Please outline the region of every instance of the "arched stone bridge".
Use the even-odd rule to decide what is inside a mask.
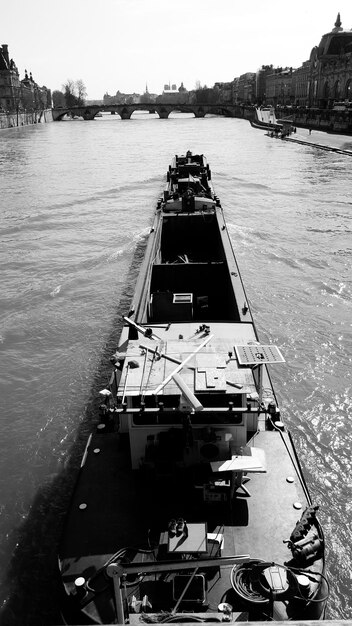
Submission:
[[[52,110],[54,121],[60,121],[66,114],[81,117],[86,120],[92,120],[99,112],[106,112],[117,113],[123,120],[130,119],[132,115],[135,111],[148,111],[151,113],[157,113],[161,119],[167,119],[171,113],[175,111],[189,113],[193,113],[195,117],[201,118],[208,114],[222,115],[229,117],[239,117],[249,119],[254,117],[254,108],[241,105],[223,104],[178,104],[160,103],[151,103],[99,105],[75,106],[70,108],[66,107],[54,108]]]

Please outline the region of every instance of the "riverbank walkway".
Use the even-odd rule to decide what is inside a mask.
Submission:
[[[309,129],[297,128],[296,133],[292,133],[289,137],[285,137],[284,140],[305,145],[309,145],[321,149],[335,152],[352,156],[352,137],[345,135],[332,134],[314,130],[309,131]]]

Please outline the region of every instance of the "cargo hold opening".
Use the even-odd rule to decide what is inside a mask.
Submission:
[[[189,215],[185,218],[174,215],[164,218],[159,257],[162,261],[153,265],[151,278],[148,323],[187,321],[239,321],[240,317],[224,252],[216,215],[212,214]]]
[[[164,217],[163,224],[160,247],[161,257],[161,263],[169,264],[190,263],[220,261],[224,261],[224,253],[216,217],[214,213],[205,214],[205,213],[193,215],[175,215]]]

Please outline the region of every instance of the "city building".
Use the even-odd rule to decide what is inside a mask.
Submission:
[[[352,101],[352,30],[343,30],[340,16],[338,12],[334,28],[323,36],[318,46],[314,46],[308,60],[304,61],[300,67],[291,72],[291,77],[285,70],[279,75],[268,75],[266,81],[266,102],[275,105],[294,105],[299,107],[318,108],[332,108],[337,101]]]
[[[331,31],[323,35],[319,45],[313,47],[309,59],[304,61],[301,66],[296,69],[290,67],[282,68],[275,68],[271,65],[263,65],[255,74],[248,72],[236,78],[230,83],[219,82],[214,85],[211,98],[207,93],[207,101],[215,101],[220,103],[272,105],[278,107],[287,107],[332,108],[337,102],[346,101],[352,102],[352,30],[343,30],[340,15],[338,14],[334,27]],[[199,90],[197,100],[199,101],[206,93]]]
[[[242,103],[255,104],[256,84],[256,73],[251,72],[247,72],[239,77],[238,83],[237,102]]]
[[[162,94],[156,98],[156,102],[161,101],[165,103],[172,104],[187,104],[189,101],[189,93],[182,81],[180,86],[178,89],[176,84],[165,84]]]
[[[218,91],[218,95],[217,102],[224,104],[228,104],[228,103],[232,104],[233,100],[233,81],[229,82],[216,82],[214,86],[214,89]]]
[[[37,111],[51,108],[51,92],[45,86],[41,87],[33,80],[32,73],[28,77],[27,69],[25,72],[25,78],[21,80],[17,67],[13,59],[9,59],[8,44],[3,44],[0,48],[0,103],[1,111],[5,112],[18,111]]]
[[[329,108],[333,106],[334,102],[344,100],[352,101],[352,30],[343,30],[339,12],[334,27],[331,32],[323,35],[319,45],[312,49],[309,61],[310,63],[310,73],[308,89],[308,106],[323,108]]]
[[[21,95],[21,84],[18,70],[13,60],[9,58],[8,48],[8,44],[3,44],[0,48],[0,106],[2,111],[16,110],[19,104]]]
[[[118,90],[114,96],[111,96],[107,93],[104,94],[103,99],[103,105],[126,104],[132,104],[139,103],[141,98],[140,94],[135,93],[129,94],[123,93]]]
[[[146,87],[145,91],[140,98],[140,103],[144,103],[148,104],[156,102],[157,94],[150,93],[148,89],[148,85],[146,83]]]
[[[266,80],[268,75],[272,74],[274,70],[272,64],[270,65],[264,65],[257,71],[256,76],[256,103],[260,105],[266,103]]]
[[[310,61],[305,61],[302,65],[293,72],[292,77],[292,82],[291,86],[292,92],[292,101],[295,106],[303,107],[307,107],[309,104],[309,93],[310,71]]]
[[[293,68],[276,68],[271,73],[266,75],[266,92],[265,103],[268,105],[279,106],[277,105],[283,106],[292,105],[293,100],[292,85]]]
[[[233,104],[237,104],[239,101],[239,95],[238,97],[239,91],[239,77],[235,77],[233,81],[232,82],[232,102]]]

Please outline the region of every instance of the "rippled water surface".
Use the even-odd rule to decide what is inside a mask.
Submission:
[[[0,604],[3,608],[1,624],[59,624],[58,609],[59,587],[56,570],[56,546],[84,443],[93,418],[97,392],[107,381],[109,358],[118,337],[121,315],[126,315],[155,202],[160,194],[172,155],[190,150],[204,153],[211,164],[213,183],[224,207],[229,229],[261,340],[279,344],[287,361],[272,371],[285,422],[293,434],[313,500],[320,504],[327,545],[327,560],[331,589],[328,618],[351,618],[352,444],[350,429],[352,409],[352,238],[351,157],[269,139],[242,120],[208,117],[201,119],[175,114],[168,120],[160,120],[153,115],[137,114],[129,122],[110,115],[90,122],[73,121],[2,131],[0,137],[1,326],[0,331],[1,436],[0,441]]]

